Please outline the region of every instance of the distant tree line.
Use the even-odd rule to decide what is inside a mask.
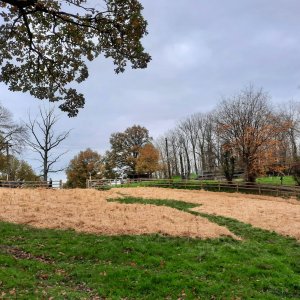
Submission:
[[[85,186],[87,178],[117,178],[126,176],[131,177],[149,177],[170,178],[175,176],[187,179],[194,178],[210,179],[215,178],[225,178],[228,182],[232,182],[234,178],[243,176],[246,182],[255,182],[256,178],[267,174],[274,175],[293,175],[296,181],[300,182],[300,155],[299,150],[300,122],[300,107],[299,103],[291,101],[276,107],[272,104],[270,96],[262,89],[257,89],[251,85],[231,97],[223,98],[213,111],[206,113],[196,113],[187,117],[178,123],[176,127],[154,141],[150,136],[147,128],[136,125],[128,128],[123,132],[113,133],[110,138],[110,149],[103,155],[88,149],[79,153],[70,163],[67,172],[69,186]]]
[[[175,128],[156,140],[155,145],[159,151],[162,168],[161,176],[180,176],[184,178],[198,177],[207,178],[213,178],[219,176],[225,176],[230,183],[236,174],[242,174],[247,182],[254,182],[258,176],[269,174],[296,174],[299,158],[300,108],[299,103],[290,101],[276,108],[271,102],[270,96],[261,89],[256,89],[251,85],[232,97],[223,98],[214,110],[208,113],[196,113],[179,122]]]
[[[82,151],[71,160],[66,170],[67,178],[67,187],[85,187],[87,178],[97,179],[108,178],[106,179],[119,178],[124,178],[151,177],[155,172],[159,171],[161,167],[159,163],[159,153],[152,143],[152,139],[149,135],[149,131],[144,127],[138,125],[134,125],[128,128],[123,132],[117,132],[112,134],[110,138],[110,149],[103,155],[89,148],[84,151]]]
[[[224,97],[213,111],[206,113],[196,113],[187,117],[181,121],[164,135],[154,141],[151,137],[147,128],[137,125],[128,128],[123,131],[111,134],[110,141],[110,148],[103,155],[89,148],[80,152],[70,161],[66,170],[68,187],[85,187],[87,178],[98,179],[150,177],[169,178],[173,177],[210,179],[224,177],[229,183],[237,176],[243,176],[245,181],[254,183],[258,176],[263,176],[267,174],[278,175],[293,175],[296,181],[300,184],[300,150],[299,146],[300,128],[300,104],[292,101],[280,105],[276,107],[272,104],[270,96],[262,89],[257,89],[251,85],[230,97]],[[53,167],[64,153],[58,154],[56,148],[69,136],[69,131],[57,133],[56,124],[58,120],[53,108],[45,109],[40,109],[39,115],[34,118],[29,117],[28,123],[20,124],[13,121],[11,113],[0,105],[0,179],[23,180],[33,180],[39,178],[28,163],[18,158],[25,145],[40,155],[42,165],[41,172],[43,179],[47,181],[49,173],[60,171]]]

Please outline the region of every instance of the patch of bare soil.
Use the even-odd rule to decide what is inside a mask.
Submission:
[[[54,262],[51,259],[44,256],[40,256],[34,255],[28,252],[26,252],[16,247],[8,246],[4,245],[0,245],[0,253],[2,252],[7,253],[11,255],[16,259],[20,259],[35,260],[44,263],[48,264],[52,264]]]
[[[290,236],[300,240],[300,201],[273,197],[241,194],[237,193],[221,193],[202,191],[192,191],[171,189],[153,188],[124,188],[121,193],[129,196],[157,199],[171,199],[200,204],[202,205],[193,209],[195,211],[223,216],[233,218],[257,227],[273,231],[283,235]]]
[[[230,236],[236,238],[227,228],[219,226],[211,222],[204,218],[199,217],[168,207],[150,205],[132,204],[124,204],[107,202],[106,199],[120,197],[119,192],[124,190],[117,189],[109,191],[81,190],[82,189],[68,190],[57,190],[37,189],[33,190],[17,189],[0,189],[0,220],[14,223],[27,224],[38,228],[73,229],[80,232],[85,232],[109,235],[126,235],[153,234],[157,233],[175,236],[180,236],[204,238],[216,238],[222,236]]]

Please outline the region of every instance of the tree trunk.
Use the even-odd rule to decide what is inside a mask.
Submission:
[[[177,158],[176,151],[174,143],[172,143],[173,152],[174,156],[175,170],[175,174],[178,175],[179,173],[178,167],[178,163]]]
[[[297,147],[295,139],[294,129],[292,127],[291,131],[290,136],[292,148],[292,152],[293,160],[295,161],[297,158]]]
[[[253,170],[253,166],[251,164],[251,159],[250,162],[248,158],[246,158],[245,160],[244,158],[244,163],[245,177],[245,181],[247,182],[254,183],[256,181],[257,175]]]
[[[194,160],[194,164],[196,176],[198,176],[198,169],[196,156],[196,152],[195,145],[192,145],[193,156]]]
[[[201,157],[202,171],[206,171],[206,162],[204,150],[204,146],[202,144],[200,147],[199,145],[200,155]]]
[[[183,161],[182,152],[179,153],[180,162],[181,176],[182,180],[184,177],[184,168]]]
[[[48,156],[46,152],[43,163],[43,181],[45,181],[46,182],[48,178],[47,179],[48,175]]]
[[[188,150],[186,146],[187,145],[184,145],[185,157],[186,157],[187,167],[187,176],[188,180],[190,178],[191,168],[190,159],[188,154]]]

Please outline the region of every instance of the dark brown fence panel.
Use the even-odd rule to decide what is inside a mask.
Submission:
[[[44,181],[2,181],[4,180],[0,181],[0,188],[62,188],[62,181],[52,181],[52,183]]]

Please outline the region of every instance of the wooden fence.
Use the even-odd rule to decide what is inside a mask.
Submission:
[[[62,188],[62,181],[52,181],[52,184],[48,181],[6,181],[1,180],[0,183],[0,189],[1,187],[4,188],[56,188],[54,189]]]
[[[178,188],[178,189],[203,190],[225,192],[236,192],[263,195],[286,197],[294,196],[295,197],[300,198],[300,186],[275,185],[244,182],[235,182],[229,183],[225,181],[211,181],[211,182],[199,180],[181,180],[159,179],[146,179],[128,179],[124,180],[114,179],[92,180],[87,180],[87,188],[105,189],[111,187],[128,187],[132,186],[151,187]]]

